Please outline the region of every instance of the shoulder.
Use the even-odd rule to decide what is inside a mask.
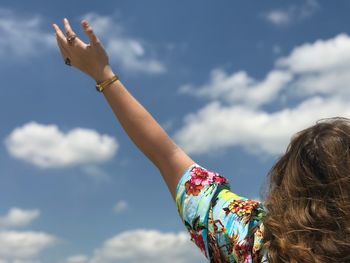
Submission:
[[[192,239],[207,258],[215,262],[215,258],[219,257],[226,262],[242,262],[240,260],[257,257],[260,253],[262,243],[263,229],[262,220],[265,214],[265,208],[261,202],[242,197],[232,192],[227,179],[218,173],[209,170],[197,164],[192,164],[185,172],[181,178],[177,187],[176,196],[176,200],[179,213]]]

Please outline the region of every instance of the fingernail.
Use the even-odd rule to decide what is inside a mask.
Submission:
[[[88,26],[88,22],[85,20],[83,20],[82,23],[83,26],[86,27]]]

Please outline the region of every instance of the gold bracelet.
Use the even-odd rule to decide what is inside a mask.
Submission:
[[[114,75],[113,77],[104,81],[100,83],[97,83],[95,87],[98,92],[103,92],[104,89],[111,84],[116,81],[120,79],[119,78],[117,75]]]

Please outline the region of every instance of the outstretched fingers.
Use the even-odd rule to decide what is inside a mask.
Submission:
[[[95,45],[100,43],[98,38],[95,34],[92,28],[88,22],[89,21],[84,20],[81,22],[82,28],[83,26],[84,31],[88,37],[90,41],[91,46],[92,45]]]
[[[55,31],[56,37],[57,42],[61,52],[63,59],[67,59],[65,58],[68,57],[69,52],[67,48],[67,40],[65,36],[57,24],[54,24],[52,25]]]
[[[67,38],[73,36],[75,36],[76,35],[72,29],[69,22],[67,18],[65,18],[63,19],[64,27]]]
[[[67,18],[64,18],[63,23],[64,23],[64,27],[66,35],[66,37],[68,45],[72,46],[76,46],[85,47],[86,45],[83,41],[78,38],[76,34],[73,30]]]
[[[55,29],[56,37],[59,39],[65,41],[66,39],[65,35],[63,33],[57,24],[52,24],[54,31]]]

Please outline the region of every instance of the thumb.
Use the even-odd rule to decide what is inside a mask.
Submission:
[[[84,20],[81,22],[82,28],[83,26],[84,31],[88,37],[90,41],[91,44],[97,44],[99,43],[99,39],[98,38],[95,34],[92,28],[88,22],[89,21]]]

